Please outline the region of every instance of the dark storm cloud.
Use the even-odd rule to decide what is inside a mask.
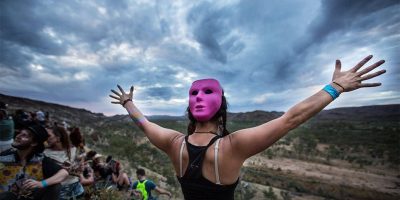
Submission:
[[[65,49],[64,47],[49,40],[41,32],[43,28],[46,24],[46,20],[38,13],[37,7],[34,1],[18,1],[6,0],[0,2],[0,13],[1,29],[0,36],[3,40],[12,42],[16,45],[22,46],[30,48],[34,51],[44,54],[51,55],[58,55],[64,53]]]
[[[191,9],[187,17],[187,21],[189,25],[193,26],[193,31],[194,37],[201,45],[202,49],[206,55],[210,58],[219,62],[223,64],[227,64],[227,49],[234,53],[238,53],[244,48],[244,44],[242,43],[235,44],[237,38],[233,37],[229,38],[225,43],[219,42],[225,37],[227,37],[231,31],[233,25],[232,22],[232,17],[234,17],[234,13],[235,7],[228,6],[221,8],[214,8],[213,3],[205,2]]]
[[[298,76],[296,73],[302,73],[296,65],[292,63],[300,62],[304,62],[305,58],[304,58],[312,49],[316,48],[330,36],[336,33],[343,34],[360,31],[367,31],[376,28],[385,27],[381,24],[387,23],[386,19],[391,20],[400,20],[400,18],[391,16],[389,12],[378,13],[381,11],[390,8],[390,7],[399,9],[399,1],[395,0],[370,0],[372,1],[354,0],[350,1],[346,0],[330,0],[322,2],[321,10],[318,15],[309,26],[307,34],[302,41],[293,45],[293,51],[287,55],[293,58],[292,62],[287,62],[287,60],[282,60],[277,63],[279,71],[277,72],[277,76],[285,79],[286,80],[293,78],[285,75],[291,74]],[[358,47],[357,43],[365,46],[365,42],[362,41],[364,38],[358,38],[348,42],[353,43],[354,47]],[[392,21],[389,25],[395,23]],[[371,40],[371,38],[365,38],[366,39]],[[370,17],[372,15],[375,17]]]
[[[367,21],[362,21],[365,17],[386,8],[393,6],[399,6],[399,0],[372,0],[368,1],[360,0],[354,0],[350,1],[346,0],[330,0],[328,1],[323,1],[323,2],[320,14],[313,23],[310,28],[310,38],[307,44],[304,44],[305,46],[310,45],[311,42],[319,43],[329,35],[337,31],[345,29],[357,29],[361,27],[364,29],[370,29],[380,24],[386,18],[377,18]],[[363,23],[356,23],[360,21]],[[355,23],[356,27],[353,26]]]
[[[149,87],[151,88],[146,88],[146,95],[153,98],[153,99],[160,100],[169,100],[174,97],[176,97],[175,93],[173,88],[169,87]]]
[[[1,40],[0,43],[0,67],[10,68],[12,71],[16,71],[19,69],[26,67],[32,58],[32,57],[33,56],[23,52],[20,46],[11,43],[7,41]],[[8,74],[2,73],[1,72],[0,76],[5,76]]]
[[[359,58],[354,52],[372,51],[387,60],[392,76],[388,76],[385,90],[393,90],[398,86],[400,61],[396,53],[400,48],[394,44],[398,33],[400,17],[398,1],[336,1],[332,0],[314,1],[283,1],[279,0],[229,1],[210,2],[206,1],[113,1],[109,0],[91,1],[0,1],[0,89],[9,94],[77,105],[82,102],[94,109],[104,102],[108,110],[112,109],[107,98],[110,89],[119,84],[127,90],[131,84],[136,86],[138,99],[144,104],[151,102],[146,109],[160,114],[164,112],[181,114],[186,106],[187,90],[194,79],[211,77],[219,80],[229,98],[233,111],[244,111],[257,109],[280,110],[299,100],[289,92],[291,88],[302,89],[329,81],[326,63],[334,63],[335,58],[345,58],[354,62],[349,56]],[[269,107],[259,108],[266,103]],[[175,105],[184,106],[178,109]]]

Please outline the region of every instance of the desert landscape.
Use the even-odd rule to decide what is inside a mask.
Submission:
[[[265,151],[249,159],[245,163],[241,173],[241,181],[235,193],[235,199],[309,199],[313,200],[332,199],[400,199],[400,120],[400,105],[377,105],[377,106],[341,108],[323,111],[313,119],[291,132]],[[176,177],[166,155],[152,146],[140,131],[134,125],[126,115],[120,115],[108,117],[100,113],[93,113],[89,111],[56,104],[0,94],[0,100],[8,104],[10,114],[19,109],[30,111],[42,110],[49,112],[52,120],[80,127],[84,134],[89,147],[105,155],[112,155],[118,158],[133,178],[135,169],[140,166],[146,168],[150,172],[149,176],[158,184],[173,191],[173,199],[183,199]],[[231,121],[227,128],[232,131],[260,124],[280,116],[282,112],[253,111],[245,113],[229,113],[228,117]],[[185,116],[147,116],[153,121],[163,126],[184,132],[187,124]],[[102,195],[108,199],[116,199],[118,195]],[[158,199],[166,199],[163,195]],[[140,155],[148,155],[146,158]]]

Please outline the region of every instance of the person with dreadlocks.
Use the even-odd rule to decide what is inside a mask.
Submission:
[[[380,83],[362,83],[362,81],[370,79],[385,73],[385,69],[370,74],[369,72],[383,64],[384,60],[375,63],[361,70],[359,69],[372,58],[372,54],[364,59],[348,71],[341,71],[341,62],[337,59],[332,81],[319,91],[291,108],[280,117],[255,127],[239,130],[231,133],[226,129],[227,119],[227,104],[222,87],[216,79],[202,79],[193,82],[189,91],[189,105],[187,109],[187,113],[190,120],[186,135],[170,129],[164,128],[148,120],[132,102],[133,85],[129,93],[125,93],[123,89],[118,85],[120,92],[111,90],[115,95],[111,94],[110,97],[117,99],[111,103],[122,105],[128,112],[131,117],[155,146],[165,152],[171,160],[181,186],[184,198],[189,200],[202,199],[233,199],[235,189],[239,180],[240,170],[245,160],[250,157],[266,149],[293,129],[297,127],[318,113],[342,93],[365,87],[375,87],[381,85]]]

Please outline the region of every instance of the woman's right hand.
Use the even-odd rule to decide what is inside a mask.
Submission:
[[[125,105],[128,101],[132,101],[134,86],[131,86],[130,91],[128,94],[120,87],[122,86],[117,85],[121,93],[121,94],[118,92],[112,89],[111,88],[111,92],[115,94],[115,95],[110,94],[109,96],[112,98],[116,99],[118,101],[113,101],[110,103],[117,104],[121,104],[122,106],[126,106]],[[116,95],[118,96],[115,96]]]

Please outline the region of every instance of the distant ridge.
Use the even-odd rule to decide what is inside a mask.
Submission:
[[[328,110],[324,110],[316,116],[318,119],[325,120],[336,120],[346,118],[350,120],[359,120],[376,119],[380,120],[391,119],[395,119],[397,118],[400,123],[400,104],[390,104],[386,105],[376,105],[356,107],[346,107],[336,108]]]
[[[101,121],[129,121],[131,120],[128,115],[116,115],[108,117],[101,113],[94,113],[88,110],[79,108],[75,108],[68,106],[20,97],[9,96],[0,93],[0,100],[8,104],[8,108],[12,114],[16,109],[23,109],[27,111],[35,111],[40,110],[49,112],[52,118],[61,121],[65,121],[79,125],[85,123],[93,123]],[[345,107],[326,110],[321,111],[313,120],[383,120],[387,119],[391,120],[396,119],[400,119],[400,104],[392,104],[390,105],[378,105],[355,107]],[[228,113],[228,119],[234,121],[269,121],[279,117],[285,113],[274,111],[270,112],[259,110],[255,110],[257,111],[233,113]],[[151,120],[160,121],[167,120],[182,121],[187,120],[186,116],[153,115],[154,116],[146,116]]]
[[[232,113],[228,113],[228,118],[229,120],[238,121],[269,121],[279,117],[283,115],[285,113],[283,112],[278,112],[274,111],[270,112],[258,110],[249,112]]]
[[[0,101],[4,102],[4,103],[8,104],[8,108],[9,114],[13,114],[17,109],[22,109],[31,112],[41,110],[44,112],[49,112],[52,119],[60,122],[65,121],[69,123],[75,124],[79,125],[87,123],[91,123],[98,120],[106,118],[102,113],[94,113],[85,109],[75,108],[68,106],[36,100],[28,99],[30,98],[17,97],[5,95],[0,93]]]

